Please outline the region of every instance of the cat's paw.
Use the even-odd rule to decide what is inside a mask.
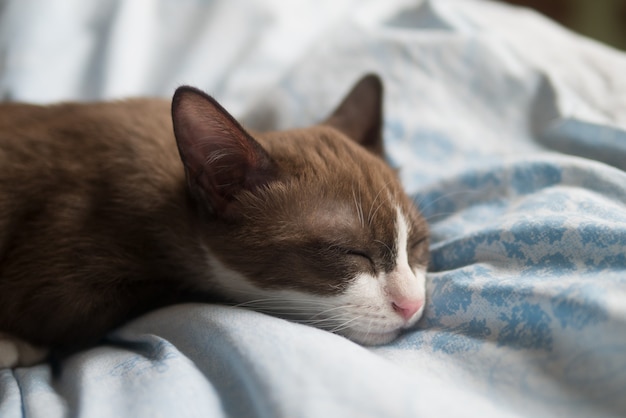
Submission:
[[[21,366],[30,366],[40,362],[47,356],[47,350],[37,347],[18,338],[2,333],[0,333],[0,368],[7,368]]]

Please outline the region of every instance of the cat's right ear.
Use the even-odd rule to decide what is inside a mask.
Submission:
[[[384,158],[384,152],[382,132],[383,122],[383,87],[381,79],[376,74],[368,74],[357,82],[328,119],[324,123],[340,130],[350,138],[374,154]]]
[[[188,185],[193,195],[199,200],[207,204],[210,211],[218,215],[227,215],[230,204],[238,193],[247,190],[251,191],[266,184],[274,179],[276,174],[275,164],[269,155],[218,102],[203,92],[192,87],[184,86],[177,89],[172,100],[172,115],[174,131],[180,155],[185,169]]]

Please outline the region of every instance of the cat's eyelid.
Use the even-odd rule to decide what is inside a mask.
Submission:
[[[362,250],[350,249],[346,248],[345,251],[347,254],[352,255],[360,256],[368,259],[371,261],[372,258],[371,257],[367,252]]]
[[[368,252],[364,250],[360,250],[345,248],[344,250],[347,255],[350,255],[360,257],[368,261],[370,264],[373,270],[376,270],[376,264],[373,259],[373,258]]]
[[[363,249],[359,249],[348,245],[343,245],[335,243],[326,246],[327,248],[332,249],[346,255],[350,255],[359,256],[368,259],[373,265],[373,258],[371,254],[367,250]]]

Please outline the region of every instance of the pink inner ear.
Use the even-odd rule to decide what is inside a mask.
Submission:
[[[182,161],[185,167],[189,186],[193,193],[207,201],[213,211],[223,212],[235,195],[244,189],[251,190],[269,181],[274,171],[273,162],[266,152],[239,124],[236,120],[211,97],[196,89],[189,87],[181,87],[175,93],[172,105],[172,112],[174,131]]]

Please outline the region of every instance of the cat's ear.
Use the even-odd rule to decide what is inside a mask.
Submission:
[[[253,190],[273,180],[276,173],[275,165],[268,153],[243,128],[224,108],[211,97],[199,90],[188,86],[177,88],[172,101],[172,114],[174,131],[179,151],[185,170],[189,187],[193,195],[200,200],[206,202],[213,213],[224,215],[237,193],[246,190]]]
[[[370,74],[365,76],[354,86],[328,119],[323,123],[333,126],[376,155],[383,157],[384,153],[382,135],[383,113],[382,109],[383,93],[383,88],[381,80],[377,75]]]

